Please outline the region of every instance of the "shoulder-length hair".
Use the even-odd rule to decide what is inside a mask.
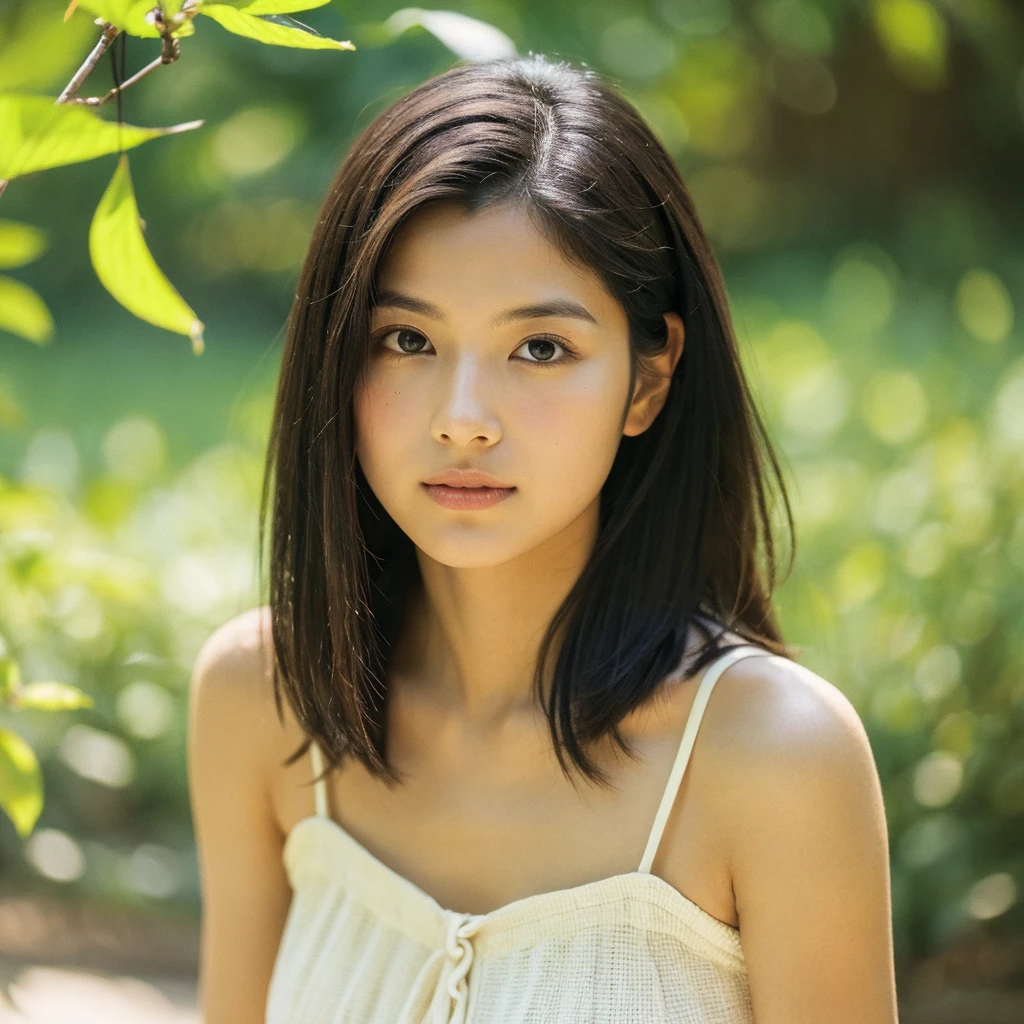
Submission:
[[[414,547],[372,493],[356,459],[353,393],[369,354],[369,321],[379,263],[395,231],[411,213],[436,200],[456,201],[471,212],[501,201],[522,203],[569,259],[595,271],[628,316],[633,377],[666,342],[664,311],[678,312],[687,334],[665,404],[649,430],[623,438],[601,494],[599,534],[588,563],[552,619],[540,646],[533,682],[562,770],[607,782],[587,748],[605,735],[629,752],[618,724],[678,669],[693,625],[705,639],[685,673],[695,673],[719,654],[723,629],[787,657],[770,598],[779,581],[768,470],[778,488],[791,541],[789,571],[795,551],[793,519],[782,473],[743,374],[720,270],[677,166],[636,110],[591,71],[536,56],[457,65],[424,83],[379,114],[357,137],[332,183],[313,232],[289,317],[263,483],[259,530],[260,577],[263,581],[268,509],[272,506],[269,546],[269,601],[272,622],[274,696],[280,716],[282,686],[307,739],[283,764],[293,763],[315,738],[331,768],[351,755],[388,783],[400,779],[386,757],[387,665],[400,630],[406,588],[418,570]]]

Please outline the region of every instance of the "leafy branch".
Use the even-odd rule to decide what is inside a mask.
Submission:
[[[119,303],[141,319],[190,338],[194,354],[204,351],[203,323],[160,270],[145,241],[126,150],[158,136],[194,129],[202,125],[201,119],[165,128],[148,129],[102,119],[95,110],[159,67],[180,59],[180,39],[195,33],[193,21],[199,14],[210,18],[230,32],[270,45],[320,49],[353,50],[353,43],[325,37],[287,15],[323,6],[330,0],[157,0],[72,0],[64,15],[65,22],[78,11],[93,15],[101,30],[99,40],[56,100],[25,94],[0,94],[0,196],[13,178],[32,172],[115,153],[119,154],[117,167],[91,222],[89,237],[90,259],[99,280]],[[162,39],[161,56],[101,96],[79,97],[80,90],[118,34]],[[0,323],[38,342],[48,340],[50,317],[40,323],[41,299],[25,286],[0,277]]]
[[[180,55],[180,46],[177,39],[172,35],[172,29],[164,23],[159,6],[152,10],[155,24],[160,31],[163,44],[160,56],[124,82],[117,85],[102,97],[77,98],[76,94],[85,79],[97,65],[102,55],[119,32],[116,26],[101,21],[103,30],[101,36],[94,49],[58,98],[57,102],[75,102],[93,106],[97,106],[110,100],[158,67],[176,61]],[[76,9],[78,0],[71,0],[65,19]]]

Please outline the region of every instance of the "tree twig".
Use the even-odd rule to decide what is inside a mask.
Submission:
[[[150,72],[165,63],[163,56],[157,58],[148,65],[116,87],[112,88],[108,93],[101,97],[94,96],[90,97],[73,97],[69,102],[94,107],[98,106],[114,98],[117,94],[136,82]]]
[[[100,19],[95,19],[102,27],[100,38],[89,55],[56,100],[55,104],[77,103],[91,107],[95,107],[117,96],[119,92],[136,82],[160,65],[174,62],[180,55],[180,44],[164,24],[158,6],[155,23],[161,34],[162,44],[161,56],[102,97],[79,98],[76,94],[87,77],[96,67],[103,55],[120,31],[117,27]],[[0,197],[2,197],[9,183],[9,179],[0,179]]]
[[[87,76],[94,70],[104,53],[117,35],[120,30],[115,26],[103,21],[101,37],[94,48],[55,102],[59,104],[69,102],[75,95]]]

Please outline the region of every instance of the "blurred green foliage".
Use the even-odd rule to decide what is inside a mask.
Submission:
[[[596,0],[579,5],[479,0],[452,7],[498,28],[519,48],[586,62],[609,75],[640,108],[678,160],[724,268],[747,369],[785,460],[798,515],[797,567],[778,595],[784,629],[809,666],[848,693],[864,719],[882,776],[891,838],[894,924],[898,953],[909,958],[969,944],[1002,950],[999,979],[1024,972],[1024,402],[1024,203],[1024,11],[1011,0]],[[112,170],[109,159],[16,180],[3,198],[5,216],[39,225],[51,242],[45,254],[16,273],[52,305],[56,340],[47,350],[4,336],[0,396],[0,633],[26,678],[73,682],[95,698],[93,709],[40,714],[22,710],[13,725],[40,754],[48,798],[37,831],[24,845],[11,827],[0,828],[3,886],[164,905],[198,901],[185,783],[184,712],[188,672],[201,640],[225,618],[260,601],[252,576],[256,497],[273,375],[254,385],[252,371],[278,343],[318,204],[349,141],[380,108],[454,59],[441,31],[393,21],[394,8],[332,3],[303,17],[325,35],[352,39],[359,49],[334,64],[204,31],[182,41],[182,57],[124,96],[132,124],[203,117],[205,127],[133,153],[133,172],[158,260],[204,313],[208,353],[167,355],[168,336],[133,320],[94,282],[84,249],[89,217]],[[59,90],[92,42],[78,27],[61,37],[33,0],[39,49],[26,63],[40,92]],[[151,60],[159,41],[131,40],[129,62]],[[0,35],[0,90],[11,58]]]

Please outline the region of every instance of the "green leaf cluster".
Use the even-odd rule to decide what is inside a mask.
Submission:
[[[91,474],[76,495],[46,484],[0,478],[0,805],[21,841],[35,829],[44,810],[50,826],[65,830],[77,846],[101,819],[106,824],[91,846],[82,892],[95,896],[106,890],[126,901],[152,899],[127,887],[123,869],[107,877],[96,863],[112,862],[145,832],[174,842],[164,855],[186,860],[191,842],[183,768],[188,674],[196,643],[209,622],[258,600],[251,579],[242,568],[256,548],[249,512],[258,498],[259,448],[248,442],[223,443],[175,473],[162,464],[163,433],[150,419],[135,417],[118,422],[103,441],[109,460],[104,472]],[[0,832],[0,848],[24,892],[34,886],[31,861]],[[63,678],[23,682],[19,667],[42,658],[61,664]],[[100,746],[117,772],[74,753],[75,739]],[[168,896],[186,902],[197,899],[196,879],[184,873]],[[196,578],[196,567],[210,558],[221,565],[213,578]],[[262,395],[255,413],[266,414]]]
[[[117,168],[95,212],[89,235],[89,252],[97,277],[112,296],[136,316],[160,327],[189,337],[195,355],[204,350],[203,323],[159,268],[146,243],[125,152],[157,137],[195,129],[204,122],[197,120],[165,128],[145,128],[106,120],[96,109],[81,105],[75,96],[62,104],[40,95],[0,92],[0,181],[6,182],[27,174],[119,153]],[[326,38],[287,15],[323,6],[329,0],[227,0],[221,3],[186,0],[79,0],[76,12],[99,19],[130,35],[179,39],[194,34],[193,18],[202,14],[233,33],[269,45],[314,49],[354,50],[353,43]],[[35,291],[13,278],[0,277],[0,327],[37,343],[46,342],[53,333],[53,321],[45,304]],[[0,234],[0,266],[4,247],[18,244]]]

